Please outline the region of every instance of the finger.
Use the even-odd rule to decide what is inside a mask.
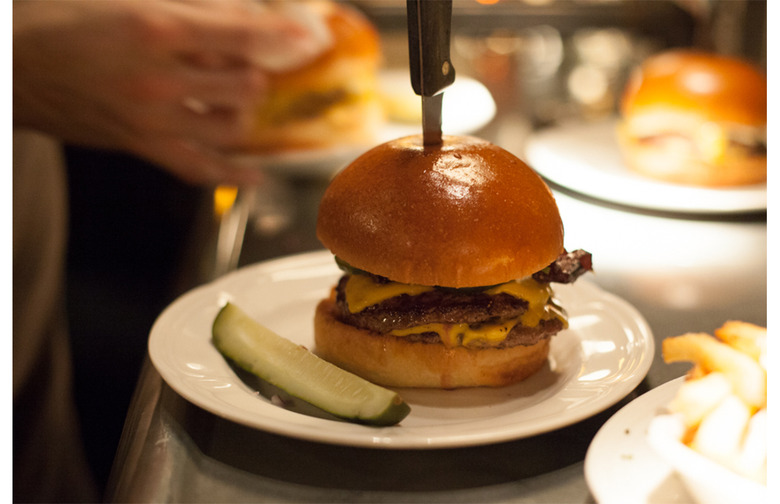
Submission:
[[[174,97],[152,100],[136,103],[128,113],[126,123],[128,137],[175,137],[186,138],[216,148],[240,146],[250,139],[259,103],[263,100],[264,92],[248,93],[239,86],[226,85],[223,89],[212,84],[192,85],[184,88]]]
[[[268,79],[264,72],[254,67],[216,69],[182,65],[158,79],[157,91],[143,100],[137,100],[132,108],[130,118],[138,134],[145,134],[150,130],[162,135],[177,135],[218,147],[240,144],[248,138],[254,119],[255,112],[264,100],[268,89]]]
[[[190,184],[210,186],[220,184],[243,186],[261,184],[263,179],[262,173],[257,169],[243,165],[216,150],[206,148],[194,142],[175,138],[149,140],[136,149],[137,153],[155,163],[178,178]]]
[[[139,144],[149,141],[149,137],[158,138],[173,137],[184,138],[217,151],[224,150],[232,150],[246,146],[251,139],[255,118],[252,110],[239,110],[223,108],[215,108],[193,98],[194,99],[183,99],[181,103],[175,104],[168,108],[155,110],[155,118],[150,113],[136,124],[128,127],[122,132],[123,144],[130,144],[132,149],[142,148]]]
[[[205,105],[195,101],[188,106],[183,120],[187,124],[176,128],[176,134],[180,134],[191,140],[217,150],[230,150],[243,147],[251,140],[256,120],[256,108],[230,108]]]
[[[182,75],[183,79],[181,92],[179,96],[193,97],[216,108],[242,108],[255,106],[263,100],[268,88],[268,77],[262,72],[255,68],[207,69],[190,67],[183,70]]]

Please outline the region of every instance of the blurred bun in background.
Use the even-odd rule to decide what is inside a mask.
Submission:
[[[325,148],[335,146],[371,144],[375,141],[378,129],[384,121],[384,113],[377,94],[377,74],[382,58],[379,34],[375,27],[362,13],[347,5],[328,1],[309,1],[293,5],[303,14],[320,19],[329,30],[332,44],[329,49],[307,66],[292,70],[281,70],[271,75],[268,97],[258,110],[254,137],[247,147],[253,152],[281,152],[291,150]],[[287,8],[284,3],[278,8]]]
[[[704,186],[737,186],[766,182],[766,161],[767,80],[763,72],[746,61],[701,51],[689,50],[671,50],[649,57],[629,78],[620,105],[621,120],[618,129],[618,137],[625,161],[631,169],[649,177],[675,183]]]

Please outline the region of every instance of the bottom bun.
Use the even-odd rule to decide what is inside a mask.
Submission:
[[[410,342],[400,337],[375,333],[342,323],[336,317],[337,309],[333,298],[328,298],[320,302],[316,309],[314,321],[315,353],[334,364],[379,385],[394,387],[440,388],[447,389],[482,386],[499,387],[522,381],[540,369],[547,361],[550,338],[546,338],[531,346],[520,345],[501,349],[494,348],[474,349],[463,347],[448,348],[441,344]]]

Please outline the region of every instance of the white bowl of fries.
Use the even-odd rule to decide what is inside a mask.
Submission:
[[[714,337],[703,333],[690,333],[663,340],[662,351],[666,362],[688,361],[694,364],[673,400],[667,406],[667,411],[653,418],[648,429],[648,443],[679,475],[692,497],[701,504],[761,503],[769,501],[766,484],[767,436],[766,391],[766,328],[731,320],[715,331]]]
[[[738,504],[747,503],[756,504],[769,502],[767,488],[764,484],[734,471],[691,448],[682,441],[685,427],[680,417],[672,414],[656,416],[650,423],[648,434],[648,442],[655,452],[676,471],[691,496],[700,504]]]

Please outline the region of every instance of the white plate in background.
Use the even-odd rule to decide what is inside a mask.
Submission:
[[[609,202],[651,210],[705,214],[754,212],[767,210],[767,184],[762,184],[729,188],[709,188],[667,183],[651,179],[630,171],[624,164],[616,136],[616,119],[594,122],[574,121],[537,132],[528,139],[525,149],[526,161],[543,177],[558,185],[579,193]]]

